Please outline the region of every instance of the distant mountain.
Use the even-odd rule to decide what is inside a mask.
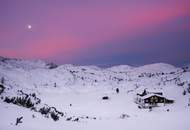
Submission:
[[[12,59],[0,57],[0,76],[8,79],[6,80],[14,81],[18,86],[25,87],[22,83],[27,84],[28,88],[32,88],[35,86],[52,86],[55,82],[58,87],[69,86],[97,86],[101,85],[114,86],[120,86],[121,83],[128,83],[129,80],[136,81],[139,77],[144,76],[151,75],[158,78],[162,74],[163,74],[161,78],[167,74],[168,77],[170,73],[178,74],[178,71],[182,71],[182,69],[169,64],[161,63],[146,65],[139,67],[134,67],[126,65],[121,65],[103,69],[95,66],[81,66],[69,65],[69,64],[57,66],[56,64],[52,63],[47,63],[40,60],[32,61],[17,59]]]

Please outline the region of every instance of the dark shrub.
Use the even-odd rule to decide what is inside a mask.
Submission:
[[[54,107],[50,107],[51,111],[52,110],[57,114],[61,116],[64,116],[64,113],[59,111]]]
[[[69,121],[73,118],[71,117],[70,117],[65,120],[68,121]]]
[[[54,87],[57,87],[57,85],[58,84],[54,83]]]
[[[76,119],[72,120],[78,122],[79,120],[79,118],[74,118]]]
[[[55,121],[59,120],[59,118],[58,114],[55,114],[55,112],[51,112],[51,118]]]
[[[5,87],[4,86],[0,84],[0,94],[4,92]]]
[[[13,105],[14,104],[28,108],[30,108],[34,106],[34,105],[31,100],[30,98],[26,97],[18,97],[13,101]]]
[[[37,112],[38,112],[36,107],[31,107],[31,110]]]
[[[181,83],[176,84],[179,86],[184,86],[185,83],[183,82]]]
[[[183,94],[184,95],[186,95],[186,91],[184,89]]]
[[[22,123],[22,121],[20,121],[24,118],[22,117],[20,117],[16,119],[16,121],[15,125],[19,125],[17,124]]]
[[[36,97],[36,94],[34,93],[31,94],[32,97]]]
[[[104,100],[108,100],[110,98],[107,96],[105,96],[101,98]]]
[[[36,118],[36,117],[33,113],[32,118]]]
[[[34,105],[31,101],[31,99],[29,97],[26,103],[26,107],[29,108],[33,107]]]
[[[47,64],[48,68],[49,69],[53,69],[58,67],[59,66],[54,63],[49,63]]]
[[[13,103],[14,99],[14,98],[5,97],[4,102],[9,103]]]
[[[1,84],[4,84],[5,82],[5,78],[3,76],[1,79]]]
[[[119,88],[116,88],[116,93],[119,93]]]
[[[123,114],[119,117],[122,119],[129,118],[130,116],[126,114]]]
[[[43,115],[43,114],[46,115],[50,112],[50,108],[42,107],[44,108],[40,108],[39,112]]]
[[[190,84],[188,84],[187,92],[190,93]]]

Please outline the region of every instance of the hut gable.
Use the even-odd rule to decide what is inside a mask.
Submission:
[[[154,104],[159,103],[164,103],[165,97],[155,94],[149,94],[151,95],[147,95],[141,98],[144,100],[144,103]]]

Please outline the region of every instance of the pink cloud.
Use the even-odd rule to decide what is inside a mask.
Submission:
[[[178,18],[183,16],[190,15],[190,9],[188,4],[178,3],[171,5],[160,5],[151,7],[149,6],[144,6],[142,7],[139,5],[135,7],[128,7],[124,6],[113,8],[114,7],[100,8],[79,8],[70,10],[68,9],[70,13],[67,13],[65,23],[67,24],[80,35],[80,38],[84,38],[84,43],[88,44],[88,48],[93,48],[103,43],[109,43],[109,41],[118,40],[116,39],[133,37],[137,35],[144,35],[144,31],[148,36],[148,30],[152,28],[157,27],[160,25],[164,25],[165,23],[170,22]],[[133,44],[129,50],[133,48],[137,48]]]
[[[39,57],[44,59],[55,56],[57,54],[61,53],[67,56],[69,56],[74,52],[75,52],[78,47],[79,49],[79,45],[74,44],[77,43],[79,43],[70,37],[65,37],[61,39],[48,38],[44,39],[36,40],[31,41],[31,43],[26,44],[20,48],[5,48],[0,51],[1,55],[12,57],[28,58],[39,58]]]

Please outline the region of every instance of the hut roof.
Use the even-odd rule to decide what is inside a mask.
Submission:
[[[149,93],[151,94],[148,94],[144,96],[140,97],[143,99],[150,98],[148,97],[156,96],[160,97],[165,98],[165,97],[158,94],[153,93]]]

